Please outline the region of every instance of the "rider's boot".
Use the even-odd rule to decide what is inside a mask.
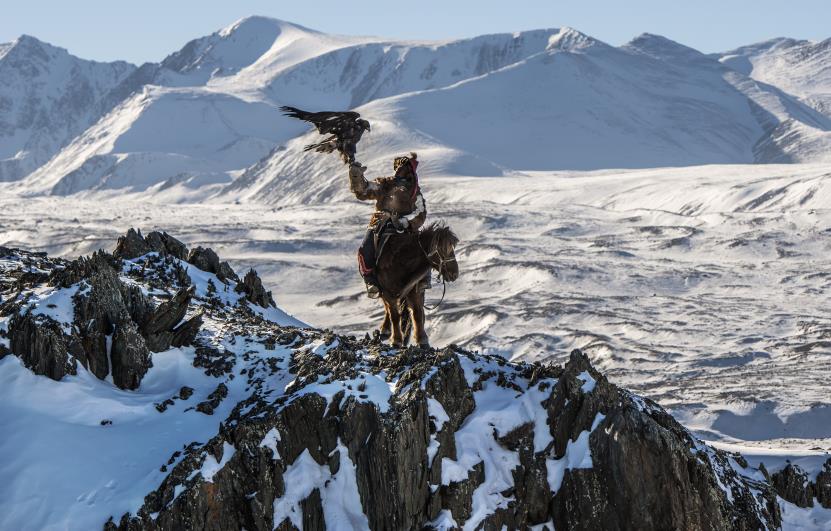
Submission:
[[[368,230],[358,251],[358,262],[359,270],[366,284],[367,293],[370,298],[377,299],[380,295],[380,289],[374,266],[376,260],[374,238],[374,234],[372,230]]]

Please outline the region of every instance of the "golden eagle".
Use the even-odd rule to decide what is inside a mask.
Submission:
[[[332,111],[314,112],[307,112],[287,105],[279,108],[288,116],[312,123],[321,135],[331,135],[320,142],[305,146],[304,151],[312,150],[323,153],[330,153],[336,150],[340,153],[342,160],[347,164],[355,164],[356,147],[364,131],[370,131],[370,125],[368,121],[360,118],[360,114],[354,111],[336,112]]]

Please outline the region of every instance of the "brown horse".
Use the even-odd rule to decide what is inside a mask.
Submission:
[[[441,223],[434,223],[417,233],[407,232],[391,236],[378,260],[377,269],[379,282],[382,289],[382,298],[385,308],[385,317],[380,329],[381,338],[389,337],[392,345],[401,346],[409,338],[404,338],[402,332],[402,323],[409,321],[412,327],[412,335],[415,342],[424,347],[430,346],[425,329],[424,290],[418,286],[431,269],[437,271],[444,281],[454,282],[460,274],[455,255],[455,247],[459,240],[450,228]]]

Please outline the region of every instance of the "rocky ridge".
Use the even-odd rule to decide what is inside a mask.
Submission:
[[[214,252],[190,250],[166,233],[128,232],[112,254],[102,252],[70,262],[18,250],[0,248],[0,356],[15,355],[34,372],[58,380],[83,369],[126,389],[139,388],[156,352],[178,349],[217,383],[211,393],[181,414],[212,415],[225,400],[237,401],[212,438],[174,449],[160,468],[162,481],[131,513],[111,515],[107,529],[319,529],[342,526],[359,529],[669,529],[776,529],[782,524],[777,492],[785,499],[798,498],[800,485],[826,507],[831,461],[815,482],[801,481],[795,466],[773,474],[749,466],[741,456],[718,451],[697,440],[658,405],[614,386],[577,350],[564,366],[515,363],[450,346],[443,349],[391,349],[374,338],[347,337],[277,322],[251,299],[262,300],[262,284],[252,271],[237,286]],[[194,389],[182,386],[156,407],[157,415],[174,415],[168,407],[190,399]]]
[[[186,246],[166,233],[152,232],[146,238],[131,228],[118,242],[113,254],[101,252],[74,261],[54,260],[37,253],[0,248],[5,260],[14,262],[17,267],[5,271],[0,281],[0,317],[8,318],[2,334],[8,346],[0,345],[0,353],[13,352],[35,373],[59,380],[68,374],[76,374],[78,363],[101,380],[109,378],[121,389],[136,389],[152,364],[151,353],[193,344],[202,324],[202,311],[191,302],[197,290],[187,273],[189,265],[214,274],[226,291],[230,285],[243,296],[265,307],[274,306],[270,293],[264,290],[258,277],[241,283],[228,262],[221,262],[212,250],[198,247],[189,251]],[[152,276],[147,276],[147,268],[152,268]],[[150,283],[143,286],[136,279]],[[175,285],[175,291],[165,290]]]

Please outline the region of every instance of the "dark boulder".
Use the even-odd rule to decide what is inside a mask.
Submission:
[[[218,279],[226,283],[232,280],[238,282],[240,280],[238,276],[235,272],[230,264],[226,261],[221,261],[216,272]]]
[[[220,383],[217,387],[208,397],[206,401],[201,402],[196,406],[196,410],[207,415],[212,415],[214,411],[227,396],[228,392],[227,386],[223,383]]]
[[[227,261],[221,261],[215,251],[210,248],[204,248],[200,246],[192,249],[188,255],[187,260],[189,263],[204,271],[215,274],[219,280],[225,283],[232,281],[239,281],[239,278]]]
[[[169,255],[181,260],[187,260],[188,250],[185,244],[165,232],[153,231],[146,236],[145,241],[152,250],[163,255]]]
[[[188,253],[188,249],[184,243],[164,232],[161,233],[161,238],[164,244],[164,247],[168,254],[180,260],[186,261]]]
[[[187,247],[180,241],[165,232],[153,231],[149,233],[146,237],[143,237],[140,230],[130,228],[125,236],[119,237],[113,255],[116,257],[131,260],[139,257],[151,252],[155,252],[161,255],[169,255],[182,260],[186,260],[188,255]]]
[[[159,305],[144,323],[142,327],[142,334],[145,338],[149,349],[155,352],[160,352],[168,349],[172,346],[183,346],[192,343],[202,323],[201,317],[196,315],[180,326],[178,325],[186,315],[192,298],[195,292],[195,286],[179,289],[171,299]]]
[[[76,360],[69,355],[69,346],[71,338],[65,333],[62,324],[48,317],[28,314],[16,314],[10,319],[9,328],[10,350],[21,359],[24,365],[36,374],[46,376],[54,380],[60,380],[68,374],[76,374]]]
[[[132,390],[138,388],[143,377],[152,365],[150,352],[146,345],[144,337],[140,333],[134,322],[126,318],[120,321],[116,327],[113,335],[111,353],[113,383],[120,388]]]
[[[216,274],[219,269],[220,263],[218,255],[210,248],[205,248],[198,246],[190,250],[187,260],[189,263],[204,271]]]
[[[170,345],[173,347],[180,347],[193,345],[203,323],[203,319],[201,315],[195,315],[183,323],[173,330],[170,341]]]
[[[142,236],[140,230],[130,228],[125,235],[118,238],[115,250],[113,253],[115,257],[126,259],[133,259],[144,255],[151,252],[151,248]]]

